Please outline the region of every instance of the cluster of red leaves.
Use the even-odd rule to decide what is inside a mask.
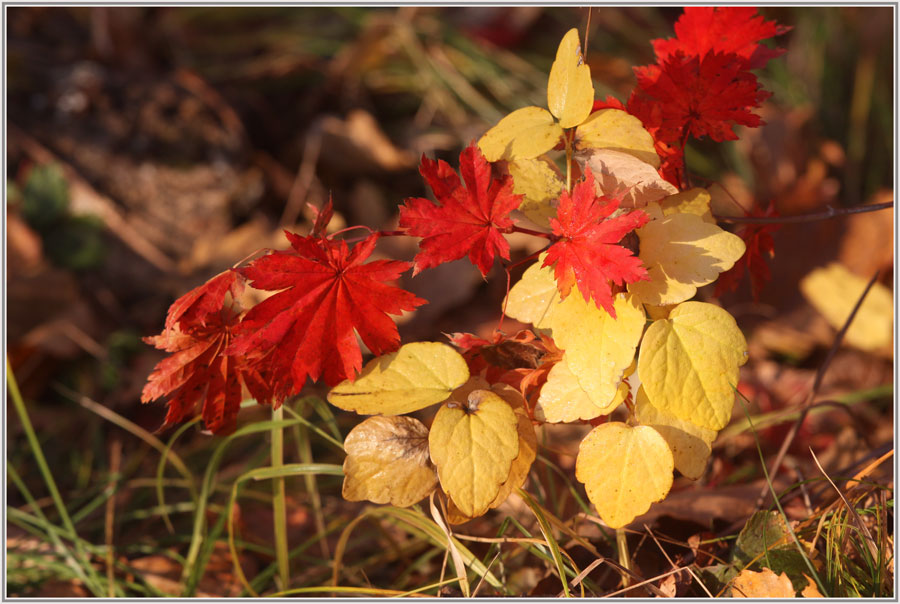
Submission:
[[[590,169],[586,169],[583,180],[574,186],[571,195],[564,191],[560,197],[556,218],[549,219],[554,233],[559,239],[549,247],[543,266],[554,266],[554,272],[561,297],[566,298],[575,283],[586,301],[593,299],[596,305],[603,308],[615,319],[611,282],[621,285],[649,278],[646,269],[630,249],[617,244],[628,233],[644,225],[650,219],[646,213],[636,210],[614,217],[609,216],[619,208],[620,199],[606,196],[596,197],[594,177]]]
[[[732,128],[736,125],[755,127],[763,124],[762,120],[753,111],[771,94],[762,90],[756,77],[750,70],[761,68],[771,59],[783,53],[783,49],[770,49],[759,42],[789,30],[771,21],[767,21],[751,7],[687,7],[675,25],[676,38],[652,40],[657,59],[656,64],[634,68],[638,81],[624,109],[639,118],[654,138],[662,163],[659,174],[677,186],[684,187],[683,151],[688,137],[698,138],[708,136],[716,141],[735,140],[737,136]],[[607,107],[624,108],[617,100],[595,104],[595,109]]]
[[[751,283],[751,290],[754,300],[758,300],[762,288],[771,278],[771,272],[766,259],[774,257],[774,244],[773,233],[780,228],[780,224],[744,224],[739,227],[736,232],[743,240],[746,246],[746,252],[735,264],[732,268],[720,275],[716,285],[715,296],[719,296],[728,291],[736,290],[742,279],[746,270],[750,273]],[[774,206],[773,200],[765,211],[759,208],[754,208],[751,212],[747,212],[745,216],[754,217],[775,217],[779,215]]]
[[[292,249],[271,252],[242,269],[225,272],[178,299],[170,308],[164,332],[145,341],[172,354],[157,365],[142,393],[144,403],[168,395],[169,408],[164,427],[182,420],[201,406],[205,426],[215,434],[233,431],[244,385],[257,402],[280,405],[287,396],[300,392],[308,377],[315,381],[322,378],[329,386],[355,376],[363,364],[357,334],[375,355],[394,351],[401,341],[394,321],[388,316],[415,309],[425,301],[404,290],[387,284],[412,266],[408,263],[388,260],[364,261],[372,254],[377,238],[374,234],[350,249],[345,241],[334,241],[322,236],[331,212],[330,201],[320,214],[311,236],[304,237],[285,231]],[[235,301],[247,279],[254,288],[278,292],[242,314]],[[227,292],[232,294],[232,304],[225,306]]]

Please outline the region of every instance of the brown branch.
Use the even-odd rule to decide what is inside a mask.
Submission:
[[[865,205],[846,208],[834,208],[830,206],[824,211],[815,213],[794,215],[790,216],[766,217],[748,216],[734,217],[714,215],[716,221],[745,224],[780,224],[810,222],[828,219],[851,214],[877,211],[892,208],[895,203],[891,201],[882,203]]]
[[[818,370],[811,391],[799,409],[800,413],[783,442],[769,471],[770,480],[763,486],[756,500],[756,507],[761,508],[769,489],[769,482],[774,483],[775,476],[809,411],[821,385],[824,375],[841,344],[844,337],[867,295],[877,280],[880,271],[876,271],[866,287],[840,331],[838,332],[826,358]]]

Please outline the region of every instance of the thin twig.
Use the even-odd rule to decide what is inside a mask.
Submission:
[[[115,569],[114,537],[116,496],[115,492],[118,481],[121,462],[122,442],[120,437],[114,437],[110,446],[110,479],[107,488],[111,494],[106,502],[105,517],[105,534],[107,575],[108,591],[107,596],[111,598],[116,597],[114,567]]]
[[[773,481],[783,461],[785,456],[807,415],[817,394],[825,373],[839,348],[845,335],[868,293],[877,281],[880,271],[876,271],[866,287],[840,331],[838,332],[826,358],[818,370],[811,391],[800,408],[800,413],[783,442],[769,471],[771,477]],[[756,507],[761,509],[769,489],[768,482],[761,490],[756,501]]]
[[[895,203],[891,202],[877,203],[845,208],[834,208],[830,206],[824,211],[814,213],[772,217],[744,216],[724,216],[714,215],[715,220],[723,222],[746,224],[778,224],[810,222],[828,219],[846,215],[877,211],[892,208]]]
[[[666,559],[673,568],[680,568],[672,560],[648,525],[644,523],[644,527],[647,532],[654,541]],[[705,585],[693,571],[689,566],[683,567],[700,586],[710,598],[714,597]]]

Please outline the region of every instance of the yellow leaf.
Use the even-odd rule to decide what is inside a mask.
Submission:
[[[477,144],[488,161],[493,162],[502,159],[512,160],[534,158],[552,149],[560,140],[563,130],[548,111],[539,107],[532,106],[519,109],[506,116],[482,136]]]
[[[629,154],[610,149],[589,149],[576,153],[575,158],[584,168],[590,168],[595,177],[595,186],[599,195],[622,195],[622,208],[640,208],[677,192],[677,188],[662,178],[653,166]]]
[[[733,317],[726,311],[714,305],[700,302],[684,302],[671,311],[668,319],[658,320],[651,324],[644,335],[638,359],[638,376],[649,400],[657,409],[670,413],[678,418],[712,430],[719,430],[727,424],[731,416],[740,366],[747,361],[747,344]]]
[[[670,312],[677,305],[665,305],[657,306],[646,304],[644,306],[647,314],[650,319],[655,321],[655,320],[668,318]]]
[[[707,461],[711,453],[711,445],[717,436],[717,431],[702,427],[681,419],[652,405],[647,397],[643,387],[640,387],[635,398],[635,415],[638,423],[654,427],[667,442],[673,454],[675,469],[688,478],[695,480],[701,477],[706,467]]]
[[[565,186],[554,164],[545,158],[520,159],[509,162],[508,166],[509,172],[514,181],[514,193],[524,196],[519,208],[530,220],[541,226],[549,228],[549,218],[555,217],[557,212],[556,203]]]
[[[610,403],[602,406],[595,404],[580,384],[577,376],[571,371],[564,355],[562,360],[553,366],[541,391],[534,413],[536,419],[551,423],[573,422],[577,420],[588,420],[610,413],[621,404],[628,392],[628,384],[623,380],[619,382],[615,395]]]
[[[703,220],[696,214],[676,213],[651,221],[636,231],[640,241],[639,257],[647,268],[651,280],[629,283],[628,289],[639,297],[644,304],[661,305],[679,303],[694,296],[698,287],[712,283],[720,273],[730,269],[745,251],[745,245],[741,238]]]
[[[556,281],[552,267],[542,267],[546,253],[539,255],[538,261],[533,264],[523,273],[522,277],[511,289],[505,302],[506,314],[512,318],[525,323],[531,323],[536,329],[547,329],[551,327],[550,319],[554,309],[559,305],[560,297]]]
[[[612,402],[625,371],[632,362],[645,325],[645,313],[637,298],[629,294],[620,293],[615,296],[614,307],[617,316],[614,320],[604,309],[600,309],[592,302],[586,302],[575,285],[572,291],[554,310],[551,317],[552,335],[558,347],[564,350],[568,366],[578,378],[578,382],[596,406],[604,408]]]
[[[660,168],[660,159],[655,150],[653,138],[643,126],[639,119],[622,110],[610,108],[592,113],[586,120],[577,127],[574,141],[576,150],[581,151],[589,149],[610,149],[631,155],[655,168]]]
[[[412,412],[446,400],[452,391],[470,378],[468,368],[463,357],[448,345],[441,343],[420,342],[404,345],[396,352],[378,357],[368,363],[354,381],[345,380],[331,390],[327,398],[330,403],[342,409],[366,415],[398,415]]]
[[[345,439],[344,446],[347,456],[343,464],[344,478],[342,493],[345,499],[351,501],[367,500],[376,503],[407,507],[419,501],[433,491],[439,481],[436,472],[429,458],[428,443],[428,429],[417,419],[404,416],[370,417],[352,429]]]
[[[552,64],[548,82],[548,107],[563,128],[571,128],[583,122],[590,114],[593,105],[594,93],[589,67],[584,61],[577,29],[573,28],[566,33],[559,45],[554,63]]]
[[[581,443],[576,461],[576,478],[585,485],[588,497],[595,506],[602,520],[612,528],[621,528],[648,510],[651,504],[661,500],[668,494],[673,482],[673,457],[668,445],[661,435],[653,427],[643,426],[632,427],[620,422],[610,422],[594,428]]]
[[[710,208],[710,203],[711,197],[708,191],[702,188],[696,187],[686,191],[663,198],[658,203],[663,215],[668,215],[678,213],[686,213],[698,215],[706,222],[715,224],[715,220],[712,215]]]
[[[832,263],[825,267],[815,269],[801,280],[800,289],[804,296],[826,319],[836,329],[840,329],[846,321],[866,287],[868,281],[854,274],[839,263]],[[893,300],[890,290],[880,283],[875,283],[867,295],[844,337],[845,342],[855,347],[865,350],[874,350],[890,347],[893,333]]]
[[[463,515],[473,517],[483,514],[498,494],[501,486],[509,478],[512,461],[519,455],[518,417],[509,404],[496,394],[487,390],[473,390],[464,401],[450,400],[438,410],[429,434],[430,457],[437,468],[442,488],[452,499]]]
[[[732,583],[732,598],[795,598],[795,592],[789,577],[785,571],[778,575],[768,568],[763,568],[761,572],[757,572],[747,569],[742,570],[734,579]]]
[[[510,493],[523,485],[528,476],[531,466],[536,458],[537,440],[533,425],[526,412],[524,398],[517,390],[506,384],[494,384],[489,386],[486,380],[479,376],[475,376],[453,394],[453,398],[460,400],[459,396],[464,392],[468,396],[469,387],[480,386],[484,389],[488,388],[508,403],[514,409],[517,419],[517,430],[519,442],[518,454],[511,464],[509,475],[488,507],[492,509],[499,507],[508,497]],[[452,524],[460,524],[473,519],[461,512],[451,498],[447,505],[447,520]]]

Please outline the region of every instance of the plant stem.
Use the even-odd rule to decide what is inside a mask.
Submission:
[[[616,528],[616,538],[619,562],[621,566],[628,571],[632,570],[630,555],[627,540],[627,534],[623,528]],[[623,587],[628,588],[631,584],[631,578],[629,573],[622,573],[622,581]]]
[[[788,216],[770,217],[746,216],[735,217],[723,216],[713,216],[717,221],[744,224],[776,224],[809,222],[828,219],[845,215],[877,211],[892,208],[895,203],[891,202],[877,203],[845,208],[834,208],[829,206],[827,210],[820,212]]]
[[[285,478],[281,476],[273,479],[273,524],[276,558],[281,585],[281,589],[289,589],[290,574],[287,537],[285,482]],[[279,423],[271,428],[271,467],[276,470],[283,466],[283,451],[284,447],[283,436],[283,427]],[[280,422],[283,418],[283,407],[279,405],[278,409],[273,409],[272,417],[274,422]]]
[[[566,191],[571,194],[572,188],[572,149],[571,138],[568,132],[564,134],[566,158]]]
[[[511,232],[516,232],[534,236],[543,238],[548,239],[554,239],[555,236],[553,234],[534,230],[514,225],[511,230]]]

